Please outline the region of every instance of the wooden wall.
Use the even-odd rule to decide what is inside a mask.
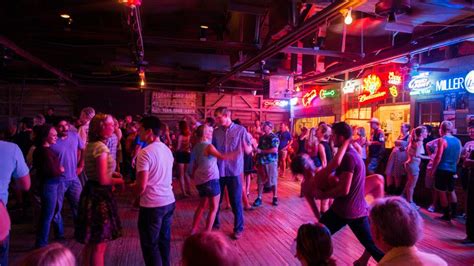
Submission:
[[[13,123],[25,116],[32,117],[39,113],[44,113],[48,107],[55,107],[55,115],[78,116],[82,107],[91,106],[98,112],[110,113],[116,116],[122,116],[128,114],[134,115],[147,113],[151,113],[152,91],[125,91],[118,88],[101,88],[61,87],[49,85],[39,85],[5,84],[0,86],[0,128],[5,128],[9,122]],[[165,122],[172,126],[187,115],[191,115],[202,122],[207,117],[213,117],[214,110],[221,106],[227,106],[232,112],[232,119],[239,119],[245,125],[252,125],[256,119],[263,121],[268,120],[273,122],[277,125],[284,121],[289,122],[289,107],[280,107],[266,104],[262,96],[255,96],[249,93],[245,95],[193,92],[184,92],[195,94],[195,103],[192,108],[192,112],[188,114],[176,112],[154,113]],[[186,101],[178,102],[177,106],[188,108]]]
[[[56,86],[17,84],[4,84],[0,86],[0,126],[4,127],[9,123],[14,123],[23,117],[32,117],[39,113],[44,114],[48,107],[54,107],[56,115],[72,115],[74,107],[73,100],[73,95],[68,91]]]
[[[244,95],[209,93],[197,93],[196,100],[195,111],[192,113],[185,114],[181,112],[173,113],[153,113],[165,122],[172,126],[178,121],[187,115],[190,115],[201,121],[208,117],[212,117],[215,109],[222,106],[228,107],[232,112],[232,119],[239,119],[243,125],[252,125],[256,119],[263,121],[268,120],[278,124],[284,121],[289,122],[289,111],[288,107],[284,108],[264,105],[265,100],[260,96],[255,96],[250,94]],[[148,95],[146,101],[151,105],[152,96]],[[146,109],[152,112],[150,107]]]

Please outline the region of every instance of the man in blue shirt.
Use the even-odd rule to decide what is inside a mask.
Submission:
[[[252,150],[247,132],[245,128],[232,122],[231,117],[231,112],[225,107],[220,107],[215,110],[214,114],[216,121],[219,126],[214,130],[212,143],[220,153],[225,153],[241,151],[239,156],[234,160],[218,160],[218,165],[219,171],[221,192],[226,186],[228,192],[231,205],[234,216],[234,232],[232,236],[235,239],[239,239],[242,235],[244,224],[242,201],[242,189],[241,176],[244,168],[243,151],[249,154]],[[220,206],[215,217],[214,228],[220,228],[220,218],[219,220]]]
[[[0,204],[7,205],[8,197],[8,188],[12,177],[16,182],[17,188],[24,190],[29,190],[31,183],[29,174],[29,170],[26,164],[21,150],[16,144],[2,141],[0,141]],[[0,265],[8,265],[9,236],[3,239],[0,239]]]
[[[258,196],[253,205],[253,206],[257,207],[262,204],[262,196],[264,184],[266,181],[272,188],[273,194],[273,198],[272,205],[276,206],[278,205],[277,192],[278,166],[278,149],[280,141],[278,137],[272,132],[273,128],[273,124],[269,121],[265,121],[262,125],[262,129],[265,134],[260,137],[257,151],[258,167]]]
[[[58,133],[57,143],[51,146],[52,151],[58,155],[60,161],[60,165],[64,166],[64,171],[60,178],[61,183],[59,187],[58,196],[58,205],[57,212],[54,217],[54,221],[57,227],[56,237],[59,239],[64,239],[64,230],[61,212],[65,196],[69,203],[71,209],[74,222],[76,221],[80,196],[82,188],[78,175],[82,172],[84,165],[84,156],[82,156],[84,148],[84,144],[77,133],[69,131],[69,124],[67,120],[63,118],[59,118],[55,123],[55,126]]]

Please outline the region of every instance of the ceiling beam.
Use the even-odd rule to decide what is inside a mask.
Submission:
[[[463,27],[454,32],[451,32],[439,35],[427,37],[419,40],[415,40],[400,47],[384,51],[376,55],[366,57],[360,61],[356,62],[350,62],[340,66],[316,75],[303,78],[295,81],[295,84],[301,84],[320,80],[347,72],[356,71],[361,69],[370,67],[405,56],[418,54],[442,47],[461,42],[474,37],[474,27]]]
[[[282,52],[296,54],[315,55],[319,55],[331,57],[335,57],[346,58],[352,60],[359,60],[364,57],[364,54],[358,53],[353,53],[334,51],[316,49],[310,48],[288,47],[284,49],[283,48]]]
[[[191,39],[180,39],[170,38],[151,36],[144,36],[144,40],[145,44],[150,45],[154,45],[167,47],[182,48],[189,48],[212,49],[216,49],[235,50],[239,51],[242,50],[246,50],[257,51],[259,47],[255,44],[238,42],[224,41],[213,41],[211,40],[203,41]]]
[[[275,55],[295,42],[307,36],[317,30],[318,26],[335,17],[340,15],[340,10],[358,6],[365,2],[365,0],[343,0],[341,1],[336,1],[310,18],[306,20],[304,24],[297,28],[280,39],[262,50],[255,56],[247,60],[241,64],[233,68],[232,70],[222,77],[213,80],[209,85],[209,89],[213,89],[221,85],[234,75],[270,57]]]
[[[16,53],[16,54],[34,64],[39,66],[57,76],[61,79],[69,82],[77,86],[79,84],[74,80],[72,79],[70,75],[65,73],[58,69],[50,65],[46,62],[39,58],[31,54],[17,45],[12,41],[0,35],[0,44]]]

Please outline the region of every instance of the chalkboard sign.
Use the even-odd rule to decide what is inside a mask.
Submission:
[[[190,92],[153,92],[151,101],[151,112],[155,114],[164,114],[162,113],[171,114],[196,114],[196,93]]]

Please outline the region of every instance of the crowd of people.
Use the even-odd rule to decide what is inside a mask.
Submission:
[[[18,131],[14,124],[0,136],[0,213],[2,228],[0,236],[0,265],[7,265],[10,234],[9,216],[6,207],[9,195],[15,199],[15,207],[34,212],[37,250],[26,257],[24,266],[48,252],[62,254],[57,256],[71,262],[60,265],[74,265],[74,258],[68,250],[58,244],[49,244],[51,225],[55,240],[65,239],[62,212],[64,198],[68,201],[74,224],[74,239],[85,245],[82,262],[86,265],[103,265],[108,242],[122,237],[122,227],[114,192],[129,186],[134,190],[132,204],[139,209],[137,227],[145,265],[170,265],[171,227],[177,199],[186,198],[193,194],[192,183],[196,187],[199,199],[182,255],[184,265],[239,265],[239,259],[232,245],[217,231],[221,227],[220,208],[231,208],[234,218],[232,239],[242,238],[245,222],[243,213],[262,206],[264,192],[272,192],[272,206],[278,206],[278,181],[290,167],[295,181],[302,177],[300,196],[305,198],[318,223],[301,225],[295,240],[294,255],[305,265],[335,265],[331,236],[348,225],[366,250],[355,263],[366,266],[371,256],[381,265],[401,265],[409,260],[415,265],[447,265],[440,257],[418,251],[415,246],[422,233],[422,220],[418,213],[419,206],[413,202],[414,190],[421,172],[425,173],[425,186],[433,191],[432,205],[427,210],[434,211],[439,201],[443,215],[439,218],[449,221],[459,213],[454,185],[459,173],[468,192],[466,212],[466,245],[474,242],[474,123],[469,124],[469,135],[473,140],[463,145],[453,134],[453,124],[447,120],[441,123],[437,139],[430,126],[419,126],[410,131],[410,125],[404,124],[386,163],[382,163],[385,152],[385,134],[376,118],[370,120],[371,133],[367,136],[364,127],[352,127],[343,121],[330,125],[323,122],[313,128],[301,128],[301,135],[292,136],[287,123],[281,123],[278,131],[271,121],[263,121],[244,127],[237,118],[233,120],[229,108],[220,107],[202,123],[191,116],[183,118],[173,129],[154,116],[116,118],[109,114],[97,113],[90,106],[82,110],[79,119],[55,116],[52,107],[43,115],[21,119]],[[250,185],[256,175],[257,195],[250,195]],[[207,208],[205,228],[199,228],[202,217]],[[366,200],[368,194],[376,200],[370,208]],[[180,185],[173,192],[173,176]]]

